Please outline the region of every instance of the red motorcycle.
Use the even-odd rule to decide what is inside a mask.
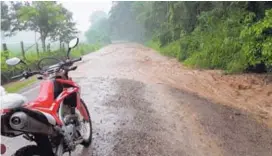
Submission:
[[[66,61],[50,57],[44,58],[39,61],[37,65],[40,70],[32,71],[29,68],[19,75],[12,78],[27,78],[34,75],[39,75],[38,79],[43,80],[40,85],[40,89],[38,97],[32,102],[25,103],[25,99],[22,95],[16,94],[8,94],[1,97],[1,135],[9,137],[15,137],[21,135],[27,140],[36,142],[36,145],[30,145],[23,147],[15,152],[14,156],[32,156],[36,155],[45,156],[61,156],[66,152],[70,153],[80,144],[87,147],[91,144],[92,136],[92,126],[89,112],[86,105],[80,96],[80,88],[68,75],[69,71],[77,70],[77,66],[72,65],[76,62],[81,61],[81,58],[75,59],[70,59],[69,55],[72,48],[76,47],[80,39],[77,38],[70,41]],[[12,58],[5,61],[9,65],[16,65],[20,63],[27,64],[18,58]],[[48,66],[43,66],[42,63],[47,59],[47,63],[57,61],[55,64]]]

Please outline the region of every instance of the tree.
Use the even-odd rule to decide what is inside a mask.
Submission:
[[[8,5],[3,1],[1,1],[1,31],[5,32],[4,33],[10,30],[11,24],[11,18],[10,18]]]
[[[101,11],[95,11],[90,17],[91,26],[90,27],[85,34],[86,37],[89,43],[95,44],[98,43],[103,44],[107,44],[111,42],[110,39],[110,31],[109,22],[105,12]]]
[[[63,42],[65,43],[69,43],[69,41],[75,37],[78,32],[78,31],[75,26],[76,26],[76,23],[71,20],[73,20],[72,15],[72,13],[65,8],[61,7],[63,15],[64,13],[65,19],[66,20],[62,20],[58,21],[58,23],[55,31],[50,33],[49,35],[52,40],[55,41],[59,41],[60,46],[60,50],[62,48],[61,46]]]
[[[95,23],[101,19],[103,18],[107,18],[107,14],[103,11],[96,11],[92,13],[90,17],[90,20],[88,20],[92,23],[91,24]]]
[[[271,43],[272,30],[271,21],[272,14],[271,10],[272,6],[272,2],[247,2],[241,1],[225,2],[202,2],[196,1],[192,2],[184,1],[173,1],[163,2],[159,1],[151,2],[122,2],[118,1],[113,3],[109,18],[112,35],[116,36],[123,39],[136,39],[142,32],[142,27],[145,35],[139,36],[149,40],[149,45],[170,56],[176,57],[185,64],[213,69],[225,69],[232,72],[251,70],[262,72],[271,67],[272,58]]]
[[[122,1],[118,1],[113,5],[110,11],[110,15],[109,18],[111,34],[115,39],[121,39],[133,41],[141,41],[144,37],[144,33],[143,24],[137,22],[136,17],[133,11],[133,5],[135,2]]]
[[[15,35],[16,32],[21,30],[25,29],[25,25],[18,20],[17,15],[18,10],[23,6],[23,3],[21,2],[10,2],[10,3],[9,7],[5,2],[1,1],[1,31],[3,31],[3,35],[6,36],[11,36]]]
[[[44,52],[46,51],[46,40],[50,33],[52,33],[56,32],[59,25],[59,21],[61,21],[65,20],[65,16],[62,9],[62,6],[53,1],[34,1],[30,4],[27,4],[20,8],[18,12],[18,17],[23,23],[27,25],[27,29],[38,32],[40,34],[40,38],[42,43],[42,47]]]

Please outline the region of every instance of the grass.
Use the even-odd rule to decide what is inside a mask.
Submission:
[[[37,81],[37,78],[34,76],[30,78],[25,80],[13,82],[7,84],[3,86],[7,92],[12,93],[17,92],[27,86],[32,84]]]
[[[31,52],[31,51],[27,53],[26,52],[26,56],[28,65],[33,66],[33,63],[35,63],[42,58],[50,56],[57,57],[64,57],[66,54],[66,50],[65,52],[61,51],[53,51],[49,53],[48,52],[40,53],[40,57],[37,56],[36,52]],[[71,58],[77,58],[86,54],[96,51],[102,47],[103,46],[98,44],[94,45],[85,44],[81,44],[71,51]],[[6,90],[8,92],[17,92],[27,86],[36,82],[36,78],[34,77],[29,78],[29,79],[21,81],[11,82],[4,85],[3,86]],[[11,69],[4,63],[5,61],[5,59],[2,55],[1,57],[1,68],[2,72],[5,71],[7,72]],[[16,53],[12,52],[10,52],[9,55],[10,58],[14,56],[16,56],[18,57],[18,53],[17,56]],[[20,71],[24,70],[25,66],[23,66],[19,69],[18,70]]]

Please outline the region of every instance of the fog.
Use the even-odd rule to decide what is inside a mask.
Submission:
[[[89,19],[90,15],[94,12],[100,10],[106,12],[107,14],[110,10],[112,3],[111,1],[100,2],[100,1],[95,2],[91,2],[83,1],[79,2],[73,1],[74,2],[69,2],[65,1],[67,2],[61,2],[65,8],[66,8],[73,13],[73,19],[76,23],[76,27],[80,32],[78,35],[81,41],[85,41],[86,39],[84,35],[85,31],[90,27],[91,23]],[[21,41],[23,41],[26,43],[31,43],[35,42],[35,33],[31,31],[20,31],[22,32],[17,32],[15,36],[9,37],[5,37],[1,34],[1,42],[5,42],[8,44],[17,44]],[[36,38],[39,38],[39,33],[36,33]]]

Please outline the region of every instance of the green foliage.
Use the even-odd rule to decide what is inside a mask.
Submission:
[[[91,27],[89,28],[85,34],[85,35],[87,39],[90,44],[107,44],[111,43],[110,34],[110,30],[108,18],[106,17],[106,13],[99,11],[97,11],[92,14],[90,19],[91,23]]]
[[[244,55],[241,53],[237,53],[234,57],[232,61],[228,63],[226,69],[227,73],[239,73],[245,71],[248,66],[248,61],[245,56],[246,55]]]
[[[51,2],[46,1],[42,2],[32,2],[31,5],[25,5],[18,10],[18,15],[20,20],[28,23],[29,29],[37,31],[42,31],[40,32],[47,33],[53,31],[58,26],[58,22],[62,20],[65,20],[65,16],[62,11],[62,6],[56,3],[57,2]]]
[[[16,15],[20,22],[24,23],[26,29],[40,33],[40,38],[42,42],[42,46],[44,53],[46,50],[46,44],[45,42],[48,37],[51,37],[52,40],[57,40],[57,39],[61,42],[59,43],[65,42],[67,43],[77,32],[75,28],[75,23],[72,22],[72,13],[70,12],[61,5],[56,2],[52,1],[39,1],[35,2],[30,3],[32,4],[26,3],[16,10]]]
[[[245,42],[242,47],[242,51],[247,58],[250,65],[255,65],[263,62],[268,66],[272,64],[272,38],[271,34],[272,28],[272,9],[268,9],[270,10],[266,10],[264,18],[250,26],[246,26],[244,30],[241,33],[241,39]]]
[[[26,28],[24,24],[19,20],[17,15],[17,11],[22,8],[23,4],[24,3],[16,1],[18,2],[13,1],[9,2],[9,6],[7,3],[8,2],[1,1],[1,33],[5,36],[11,36],[15,35],[16,32],[22,30]],[[28,4],[26,1],[25,4]]]
[[[223,69],[230,73],[235,73],[250,70],[254,70],[255,67],[264,63],[267,69],[256,69],[263,71],[271,69],[272,61],[272,4],[267,2],[153,2],[150,7],[153,9],[146,9],[137,17],[141,17],[140,22],[149,24],[145,25],[147,30],[153,29],[152,34],[153,38],[147,45],[157,50],[162,54],[178,58],[179,61],[184,61],[185,65],[201,68],[214,69]],[[149,15],[144,17],[142,15]],[[154,16],[156,20],[152,19]]]
[[[160,52],[161,54],[172,57],[177,57],[180,51],[180,41],[176,41],[171,43],[166,46],[163,47],[161,46],[159,41],[157,40],[151,40],[147,42],[146,45],[147,46]]]
[[[161,47],[159,41],[153,40],[148,40],[150,41],[146,42],[146,46],[147,46],[155,50],[160,51],[161,49]]]
[[[22,81],[13,82],[3,86],[8,93],[13,93],[18,91],[29,85],[30,85],[37,81],[36,77],[34,76],[30,78]]]
[[[57,51],[48,52],[44,52],[40,53],[40,56],[37,56],[36,52],[31,52],[31,51],[26,53],[26,60],[23,60],[31,67],[29,68],[36,69],[37,67],[37,63],[41,58],[48,57],[54,57],[62,59],[65,59],[66,57],[66,52],[61,51],[57,50]],[[8,66],[5,62],[7,58],[6,56],[5,55],[1,55],[1,83],[5,83],[11,80],[9,78],[20,73],[26,68],[24,65],[17,65],[12,67]],[[96,51],[101,48],[101,45],[97,44],[92,44],[94,45],[88,44],[81,44],[76,47],[77,48],[72,49],[71,53],[71,58],[77,58],[86,54]],[[22,59],[23,58],[19,56],[12,52],[9,52],[9,56],[8,58],[17,57],[21,58]],[[1,54],[3,54],[2,51]]]
[[[188,36],[186,36],[190,38],[184,39],[181,43],[187,48],[182,48],[181,53],[186,53],[181,56],[188,55],[181,59],[185,60],[185,64],[192,65],[199,67],[214,69],[227,69],[229,63],[231,63],[235,59],[241,48],[239,36],[241,31],[243,27],[243,23],[239,22],[243,19],[246,12],[239,9],[235,10],[234,9],[230,10],[215,9],[207,12],[202,12],[198,19],[199,24],[192,33]],[[185,59],[190,58],[187,60]]]
[[[117,1],[116,3],[115,1],[110,11],[109,21],[110,25],[110,30],[112,38],[118,40],[123,40],[134,41],[143,42],[144,36],[145,38],[143,26],[144,25],[137,22],[136,17],[134,12],[135,10],[133,5],[138,2],[126,1]]]
[[[90,21],[92,24],[97,22],[101,19],[107,18],[107,14],[103,11],[96,11],[92,13],[90,17]]]
[[[66,9],[62,7],[61,6],[62,14],[64,14],[65,20],[62,20],[58,21],[58,26],[57,26],[55,31],[50,32],[49,35],[51,39],[51,40],[56,41],[58,40],[61,43],[59,44],[63,43],[63,42],[68,44],[71,39],[75,38],[75,37],[78,32],[76,28],[76,23],[72,21],[72,13]]]
[[[80,45],[73,49],[72,48],[71,55],[72,57],[77,58],[86,54],[99,50],[102,46],[99,44],[80,44]]]
[[[180,41],[179,40],[177,41],[171,42],[171,43],[161,48],[161,52],[164,56],[165,55],[172,57],[177,57],[180,51],[180,46],[181,48],[180,43]]]
[[[10,30],[11,22],[11,18],[9,14],[9,9],[7,4],[3,1],[1,1],[1,31],[4,31],[5,32]]]

